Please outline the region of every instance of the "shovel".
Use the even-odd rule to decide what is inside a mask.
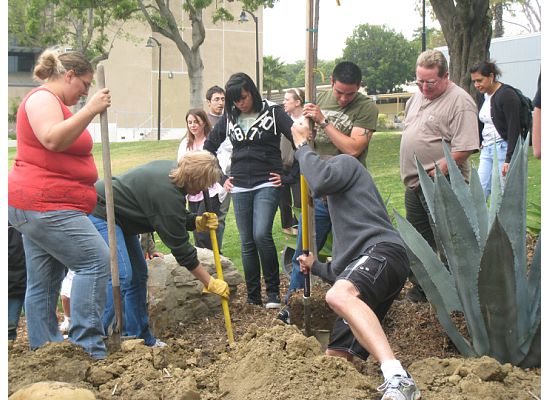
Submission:
[[[223,280],[224,280],[219,250],[216,233],[216,229],[210,229],[209,232],[213,250],[216,270],[217,278]],[[229,309],[228,300],[222,297],[221,300],[222,308],[224,316],[226,330],[228,338],[228,341],[230,345],[234,343],[234,339],[233,334]],[[206,212],[210,212],[211,208],[210,199],[208,190],[204,190],[203,194]]]
[[[304,255],[309,255],[310,242],[309,237],[309,205],[308,186],[304,176],[300,175],[301,200],[302,208],[302,247]],[[311,315],[310,301],[311,291],[311,284],[310,273],[306,271],[304,274],[305,281],[303,298],[304,314],[304,327],[306,336],[311,336],[311,323],[310,319]]]
[[[107,111],[100,113],[101,138],[104,178],[108,235],[110,254],[111,275],[116,321],[109,343],[115,351],[121,349],[121,334],[123,327],[122,304],[119,277],[115,224],[114,205],[112,184],[108,124]],[[98,65],[97,71],[98,85],[100,89],[105,88],[105,75],[103,65]]]

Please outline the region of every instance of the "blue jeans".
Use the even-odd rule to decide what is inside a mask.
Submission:
[[[248,299],[257,304],[261,304],[260,262],[266,286],[267,297],[279,296],[279,269],[278,256],[272,234],[272,228],[280,197],[280,189],[275,187],[267,187],[252,191],[239,193],[232,193],[236,222],[241,240],[241,249],[243,266],[248,295]]]
[[[148,274],[146,261],[141,248],[138,235],[125,235],[117,224],[115,227],[118,264],[123,313],[123,335],[144,339],[144,343],[149,346],[154,345],[156,340],[149,328],[147,305],[147,282]],[[106,334],[109,332],[109,328],[115,323],[115,313],[112,286],[112,280],[109,279],[106,296],[107,300],[105,311],[102,317],[103,326]],[[108,244],[108,230],[107,221],[90,215],[89,218],[104,239]]]
[[[491,192],[491,187],[493,162],[493,158],[495,150],[495,145],[491,144],[481,149],[479,162],[478,173],[480,180],[486,199],[488,198]],[[504,178],[500,173],[501,172],[505,161],[507,150],[507,142],[503,140],[496,143],[496,150],[499,167],[499,174],[501,181],[501,188],[504,189]]]
[[[314,199],[315,217],[316,244],[318,250],[321,250],[324,245],[331,230],[332,225],[328,209],[324,202],[320,199]],[[302,219],[300,215],[298,228],[298,232],[295,252],[292,261],[292,269],[288,293],[305,288],[304,274],[300,270],[299,263],[297,259],[299,256],[303,254],[302,245]],[[302,210],[305,211],[305,209],[302,205]]]
[[[56,312],[61,283],[65,275],[65,265],[75,272],[71,294],[71,327],[69,331],[69,340],[82,347],[93,357],[97,359],[106,358],[107,352],[102,337],[104,333],[101,318],[105,305],[105,292],[109,274],[109,250],[105,243],[85,214],[79,211],[69,210],[42,212],[23,210],[9,207],[9,222],[22,233],[26,257],[27,275],[27,289],[25,303],[29,343],[32,350],[50,342],[61,342],[63,338],[59,330]]]
[[[23,308],[25,298],[24,294],[19,296],[8,296],[8,340],[15,340],[17,333],[17,329],[21,313]]]

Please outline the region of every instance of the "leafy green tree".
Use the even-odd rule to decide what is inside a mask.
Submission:
[[[299,60],[295,63],[291,64],[284,64],[283,68],[284,74],[284,78],[286,82],[284,86],[288,88],[295,87],[303,87],[305,83],[305,77],[304,73],[305,69],[305,60]]]
[[[264,88],[267,92],[267,99],[271,99],[271,92],[274,90],[280,90],[284,88],[287,82],[285,78],[284,67],[284,63],[281,62],[279,57],[275,58],[271,56],[263,56],[263,82]]]
[[[284,66],[285,78],[287,82],[286,87],[305,87],[305,60],[300,60],[293,64],[288,64]],[[325,61],[327,60],[318,60],[317,67],[314,72],[316,85],[325,85],[330,83],[330,76],[337,60]]]
[[[401,91],[401,84],[414,79],[414,67],[418,51],[412,42],[408,41],[403,35],[385,26],[363,24],[356,27],[351,37],[346,40],[346,46],[343,52],[343,59],[354,62],[360,67],[363,73],[363,85],[366,85],[370,94],[391,93]]]
[[[426,49],[433,49],[439,47],[446,46],[447,44],[441,30],[434,28],[426,28]],[[417,47],[418,53],[422,52],[421,51],[422,45],[422,28],[419,28],[414,31],[414,37],[413,41]]]
[[[170,6],[170,0],[137,0],[144,17],[153,32],[158,33],[173,41],[180,52],[186,64],[189,77],[190,107],[201,107],[203,95],[203,78],[204,66],[200,50],[206,36],[203,18],[203,10],[214,5],[213,22],[234,20],[234,16],[227,8],[223,7],[224,3],[212,0],[182,0],[183,16],[180,10],[175,10],[175,16]],[[243,9],[253,12],[260,6],[272,8],[278,0],[240,0]],[[191,23],[191,41],[184,38],[182,29],[178,23],[181,17],[188,18]]]
[[[107,58],[116,38],[123,34],[123,24],[131,18],[134,12],[138,11],[136,1],[130,0],[9,0],[8,32],[18,45],[39,48],[44,48],[56,45],[62,45],[82,52],[94,65]]]

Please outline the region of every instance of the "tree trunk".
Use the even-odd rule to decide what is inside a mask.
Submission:
[[[188,62],[187,62],[190,86],[190,108],[202,108],[203,104],[202,100],[203,98],[203,76],[204,66],[201,57],[200,52],[200,48],[198,48],[194,51],[191,51],[191,56]]]
[[[496,3],[491,7],[492,9],[494,24],[494,28],[493,37],[496,38],[502,37],[504,35],[503,18],[503,6],[502,2],[497,2],[499,3]]]
[[[450,76],[451,80],[473,95],[476,91],[471,82],[469,70],[471,66],[489,58],[489,51],[492,29],[491,24],[492,20],[489,8],[489,0],[459,0],[455,7],[454,0],[431,0],[432,7],[440,24],[447,43],[449,52]]]

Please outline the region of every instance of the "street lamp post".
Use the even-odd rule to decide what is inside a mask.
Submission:
[[[426,5],[425,0],[422,0],[422,51],[423,53],[426,49],[427,45],[426,34]]]
[[[146,47],[155,47],[154,45],[155,43],[159,50],[158,71],[158,111],[157,132],[157,140],[160,141],[161,137],[161,62],[162,46],[160,42],[156,39],[152,37],[149,37],[147,42]]]
[[[256,56],[256,85],[259,91],[261,91],[260,86],[260,72],[259,51],[259,47],[258,18],[251,12],[246,10],[242,10],[240,15],[239,22],[247,22],[248,20],[246,13],[248,13],[253,19],[255,24]]]

